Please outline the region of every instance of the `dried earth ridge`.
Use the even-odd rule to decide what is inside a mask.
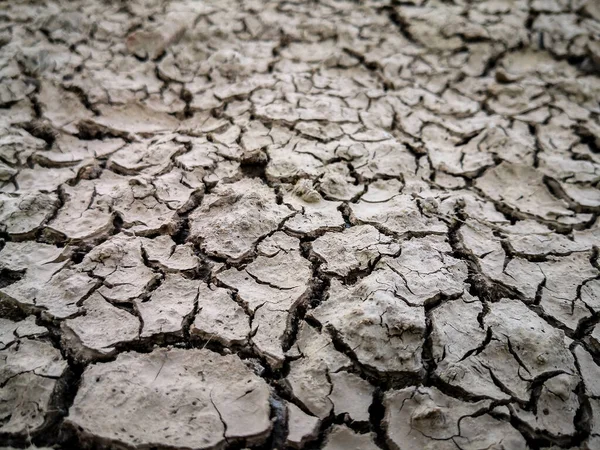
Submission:
[[[600,449],[600,3],[595,0],[368,0],[362,1],[156,0],[110,1],[76,0],[68,2],[0,1],[0,447],[37,449],[174,449],[443,450]]]

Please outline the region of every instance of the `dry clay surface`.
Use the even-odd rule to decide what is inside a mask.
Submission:
[[[108,1],[77,0],[57,2],[0,1],[0,447],[37,449],[206,449],[443,450],[600,449],[600,3],[596,0],[540,0],[276,1],[242,0]]]

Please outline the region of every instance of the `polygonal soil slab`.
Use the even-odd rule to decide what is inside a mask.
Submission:
[[[200,241],[203,249],[211,255],[235,259],[239,259],[247,255],[259,239],[275,230],[284,219],[294,213],[286,207],[277,204],[275,194],[268,186],[255,179],[246,179],[230,185],[218,185],[216,189],[205,197],[201,207],[195,210],[190,216],[191,229],[190,234],[191,239]]]
[[[269,399],[270,393],[266,382],[253,374],[237,356],[222,356],[209,350],[160,349],[148,354],[130,352],[121,354],[113,362],[91,365],[84,372],[82,382],[66,422],[82,436],[99,444],[140,448],[159,447],[206,449],[220,449],[227,443],[239,440],[258,443],[263,443],[271,428]]]
[[[34,435],[48,425],[50,417],[57,415],[54,406],[56,393],[60,388],[58,379],[62,377],[67,368],[67,363],[63,358],[59,350],[47,342],[28,338],[20,339],[17,335],[26,335],[31,336],[47,330],[28,321],[14,322],[4,319],[0,325],[0,331],[12,332],[14,339],[10,346],[0,350],[0,440],[10,438],[21,438]]]

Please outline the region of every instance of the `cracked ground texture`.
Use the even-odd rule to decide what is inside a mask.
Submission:
[[[440,450],[600,449],[600,3],[596,0],[546,0],[270,1],[248,0],[105,1],[77,0],[68,2],[0,1],[0,448],[61,449],[211,449]]]

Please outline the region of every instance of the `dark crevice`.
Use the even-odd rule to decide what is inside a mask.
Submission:
[[[51,149],[58,135],[58,133],[53,127],[50,123],[44,120],[36,120],[21,124],[21,127],[30,134],[35,137],[42,140],[46,143],[46,149]]]

